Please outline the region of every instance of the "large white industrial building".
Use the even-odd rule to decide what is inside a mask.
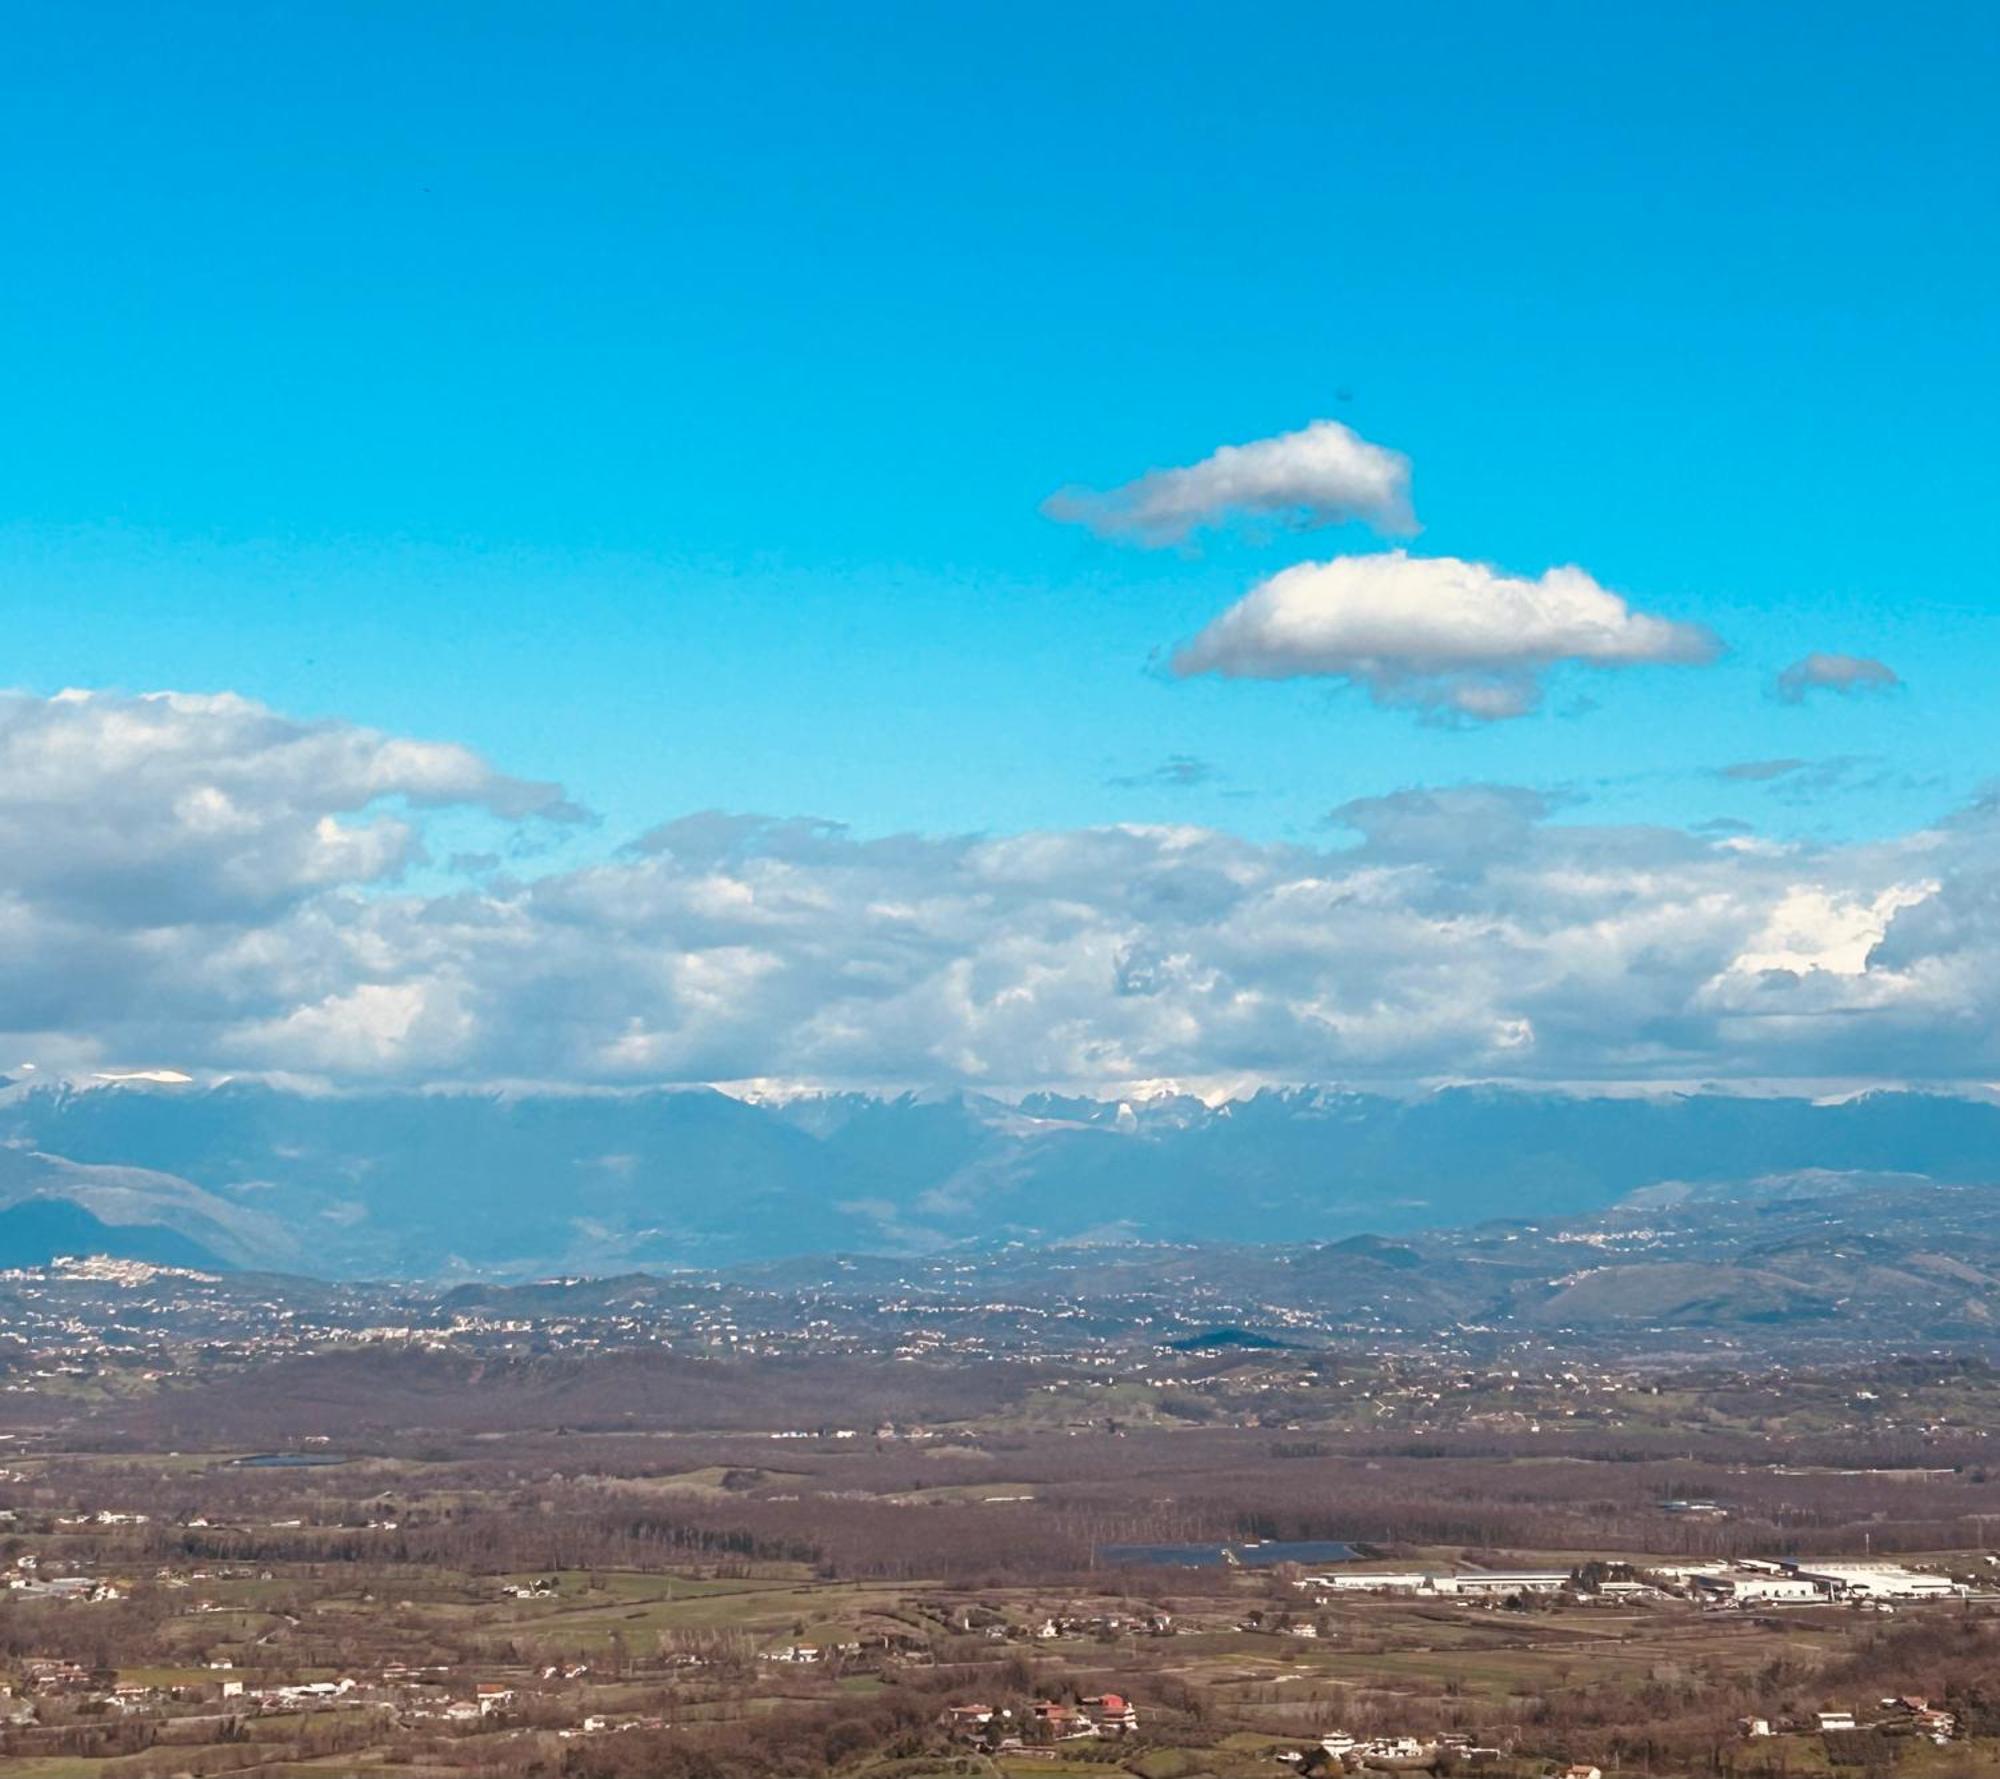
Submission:
[[[1770,1572],[1766,1570],[1732,1569],[1697,1574],[1691,1578],[1697,1594],[1742,1605],[1757,1604],[1809,1604],[1827,1599],[1827,1589],[1816,1580],[1800,1575]]]
[[[1909,1600],[1949,1598],[1966,1591],[1948,1577],[1909,1569],[1892,1562],[1811,1562],[1796,1559],[1784,1565],[1788,1573],[1818,1586],[1830,1597],[1844,1599]]]
[[[1505,1597],[1512,1594],[1556,1592],[1571,1584],[1572,1576],[1569,1570],[1517,1571],[1375,1571],[1340,1570],[1304,1577],[1299,1585],[1307,1590],[1330,1593],[1375,1592],[1465,1597]]]

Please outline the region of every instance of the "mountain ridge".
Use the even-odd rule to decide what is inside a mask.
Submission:
[[[320,1094],[240,1080],[213,1085],[14,1086],[0,1097],[0,1208],[31,1193],[68,1199],[108,1221],[169,1227],[234,1265],[285,1270],[309,1260],[330,1277],[471,1278],[729,1265],[836,1251],[910,1254],[1000,1239],[1308,1243],[1466,1226],[1498,1218],[1546,1220],[1709,1198],[1833,1198],[1846,1191],[1982,1183],[2000,1175],[2000,1105],[1894,1090],[1833,1102],[1706,1093],[1608,1098],[1482,1085],[1398,1098],[1331,1087],[1270,1089],[1214,1107],[1187,1095],[1097,1100],[1041,1093],[1013,1103],[973,1092],[803,1095],[767,1103],[678,1086],[609,1094],[395,1090]]]

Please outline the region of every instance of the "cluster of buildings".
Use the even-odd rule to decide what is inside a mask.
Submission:
[[[85,1574],[75,1563],[64,1565],[64,1573],[54,1573],[35,1553],[24,1553],[0,1570],[6,1593],[15,1599],[67,1603],[108,1603],[127,1598],[135,1584],[130,1578]],[[162,1589],[185,1590],[201,1582],[247,1578],[258,1573],[268,1581],[271,1572],[237,1567],[183,1571],[161,1567],[152,1578]],[[191,1604],[194,1612],[213,1612],[225,1609],[210,1599],[199,1599]]]
[[[315,1681],[278,1684],[266,1687],[246,1688],[243,1682],[226,1680],[220,1684],[223,1699],[240,1698],[248,1704],[283,1711],[329,1707],[347,1702],[357,1690],[357,1683],[349,1676],[336,1681]]]
[[[176,1707],[214,1708],[243,1713],[295,1713],[357,1706],[402,1713],[409,1721],[432,1719],[455,1725],[475,1724],[511,1711],[520,1696],[515,1686],[502,1682],[478,1682],[470,1697],[453,1697],[443,1671],[396,1666],[385,1670],[379,1683],[346,1677],[254,1685],[235,1675],[227,1661],[208,1664],[218,1673],[202,1683],[166,1685],[114,1680],[59,1657],[29,1659],[20,1669],[20,1690],[25,1701],[56,1696],[80,1697],[124,1716],[170,1712]],[[5,1712],[6,1722],[16,1727],[32,1725],[38,1718],[30,1703]],[[550,1669],[545,1677],[573,1678],[587,1671],[580,1666],[568,1670]],[[15,1689],[0,1684],[0,1697],[12,1699]]]
[[[127,1579],[112,1579],[73,1571],[59,1574],[50,1573],[36,1554],[23,1552],[0,1572],[8,1596],[24,1600],[43,1600],[60,1603],[107,1603],[125,1598],[133,1584]]]
[[[463,1726],[477,1724],[488,1718],[507,1712],[514,1704],[517,1696],[514,1688],[501,1683],[478,1683],[472,1697],[453,1699],[444,1703],[432,1713],[449,1723]]]
[[[1133,1703],[1121,1694],[1107,1693],[1071,1703],[1041,1700],[1019,1717],[1009,1708],[977,1703],[953,1705],[942,1716],[944,1727],[958,1740],[981,1743],[999,1750],[1018,1749],[1030,1745],[1136,1735],[1140,1718]]]
[[[1880,1700],[1877,1712],[1865,1719],[1849,1708],[1816,1711],[1809,1722],[1779,1723],[1759,1715],[1740,1720],[1741,1733],[1748,1738],[1770,1737],[1787,1730],[1814,1732],[1824,1735],[1841,1735],[1866,1730],[1919,1735],[1941,1746],[1955,1739],[1960,1727],[1956,1714],[1932,1705],[1925,1696],[1901,1695]]]
[[[1155,1609],[1129,1613],[1112,1611],[1061,1611],[1026,1620],[1011,1619],[1002,1611],[975,1604],[964,1604],[954,1608],[942,1621],[954,1632],[985,1637],[992,1642],[1050,1642],[1081,1639],[1108,1640],[1130,1637],[1164,1637],[1176,1634],[1176,1621],[1171,1613]]]
[[[58,1602],[105,1603],[125,1598],[125,1589],[116,1582],[97,1577],[70,1575],[45,1578],[17,1569],[7,1575],[7,1589],[10,1594],[22,1599],[44,1599]]]
[[[60,1658],[35,1658],[25,1663],[22,1670],[22,1683],[27,1691],[44,1695],[71,1692],[87,1686],[91,1678],[90,1671],[74,1661]]]
[[[1651,1566],[1620,1578],[1587,1579],[1574,1570],[1336,1570],[1302,1576],[1296,1585],[1322,1604],[1337,1596],[1365,1593],[1490,1601],[1528,1595],[1551,1595],[1572,1591],[1591,1599],[1614,1602],[1673,1594],[1713,1606],[1805,1605],[1839,1603],[1892,1611],[1894,1603],[1962,1599],[1973,1591],[1967,1583],[1888,1561],[1741,1560]]]
[[[1680,1582],[1693,1596],[1711,1604],[1742,1606],[1843,1603],[1881,1608],[1895,1603],[1946,1600],[1966,1597],[1969,1587],[1946,1576],[1916,1570],[1891,1562],[1813,1562],[1795,1559],[1782,1562],[1742,1561],[1729,1565],[1696,1565],[1659,1572],[1666,1578]]]
[[[1385,1571],[1338,1570],[1302,1577],[1297,1586],[1320,1597],[1367,1592],[1418,1596],[1496,1599],[1523,1594],[1554,1594],[1574,1585],[1575,1577],[1570,1569],[1555,1570]]]
[[[1174,1617],[1162,1610],[1132,1616],[1107,1612],[1085,1614],[1065,1613],[1048,1616],[1032,1628],[1037,1641],[1050,1641],[1068,1638],[1113,1638],[1131,1635],[1166,1636],[1174,1634]]]
[[[927,1646],[924,1638],[908,1633],[885,1631],[828,1644],[792,1643],[758,1653],[758,1660],[772,1663],[802,1665],[857,1661],[923,1651]]]
[[[1362,1767],[1397,1769],[1434,1768],[1443,1757],[1468,1766],[1482,1766],[1503,1757],[1502,1749],[1477,1745],[1470,1736],[1450,1731],[1426,1739],[1404,1734],[1359,1739],[1344,1732],[1332,1732],[1321,1738],[1320,1747],[1329,1758],[1345,1768]],[[1305,1760],[1304,1753],[1292,1757],[1295,1765]],[[1589,1770],[1593,1779],[1602,1779],[1594,1768]]]

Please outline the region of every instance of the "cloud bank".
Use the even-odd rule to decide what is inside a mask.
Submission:
[[[1485,564],[1446,557],[1414,557],[1401,550],[1293,566],[1266,580],[1213,621],[1173,658],[1176,673],[1262,679],[1321,677],[1361,684],[1380,703],[1410,705],[1480,721],[1519,717],[1539,704],[1547,671],[1564,662],[1600,668],[1711,661],[1720,646],[1706,630],[1636,611],[1577,567],[1559,567],[1533,579],[1509,575]]]
[[[1192,824],[866,840],[826,822],[707,813],[670,822],[586,866],[428,889],[411,878],[432,809],[465,806],[522,829],[570,812],[557,789],[512,779],[463,748],[290,719],[237,698],[0,699],[0,1053],[53,1068],[290,1071],[347,1083],[524,1080],[572,1084],[782,1078],[853,1084],[1105,1085],[1148,1079],[1372,1081],[1470,1075],[1601,1083],[1689,1077],[1967,1079],[2000,1078],[2000,803],[1977,803],[1938,826],[1872,845],[1811,846],[1556,819],[1543,796],[1506,785],[1398,792],[1345,805],[1321,843],[1260,843]]]
[[[1098,534],[1156,547],[1181,542],[1197,531],[1247,517],[1277,519],[1309,529],[1359,520],[1389,535],[1408,534],[1416,529],[1409,493],[1410,463],[1402,454],[1372,443],[1339,422],[1319,419],[1299,431],[1220,449],[1194,465],[1156,470],[1107,492],[1068,487],[1049,498],[1042,511],[1057,521],[1081,524]]]

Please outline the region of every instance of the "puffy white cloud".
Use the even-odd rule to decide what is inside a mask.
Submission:
[[[1938,827],[1868,846],[1802,846],[1636,825],[1591,825],[1530,789],[1479,785],[1399,792],[1346,804],[1321,843],[1259,843],[1185,823],[973,836],[858,838],[832,823],[705,813],[669,823],[594,863],[425,892],[394,876],[423,843],[424,805],[460,800],[522,823],[565,808],[554,790],[519,786],[462,749],[433,750],[338,724],[300,724],[235,700],[14,700],[0,707],[0,1042],[49,1069],[286,1070],[343,1080],[621,1082],[777,1077],[835,1083],[975,1082],[997,1089],[1166,1079],[1395,1080],[1475,1074],[1579,1082],[1702,1078],[2000,1078],[2000,808],[1979,804]]]
[[[511,822],[534,816],[566,820],[576,813],[556,789],[504,776],[459,744],[413,741],[342,722],[304,722],[234,695],[63,693],[47,700],[15,692],[0,696],[0,895],[72,912],[101,908],[135,929],[269,910],[328,886],[390,879],[414,857],[418,838],[409,807],[473,806]]]
[[[1415,557],[1401,550],[1297,565],[1272,576],[1211,622],[1173,657],[1177,674],[1272,679],[1323,677],[1363,684],[1379,702],[1407,704],[1482,721],[1520,716],[1538,704],[1547,670],[1566,661],[1603,669],[1647,663],[1700,663],[1714,658],[1719,647],[1708,631],[1634,610],[1578,567],[1558,567],[1534,579],[1506,574],[1488,565],[1446,557]]]
[[[1836,653],[1812,652],[1787,666],[1777,675],[1771,690],[1781,702],[1798,704],[1815,691],[1828,691],[1844,695],[1895,690],[1904,683],[1890,666],[1876,659]]]
[[[1050,497],[1042,509],[1049,517],[1150,546],[1178,543],[1194,532],[1242,518],[1271,518],[1315,528],[1359,519],[1386,533],[1401,534],[1416,530],[1409,494],[1410,464],[1405,455],[1370,442],[1339,422],[1321,419],[1297,431],[1240,445],[1226,445],[1194,465],[1152,471],[1108,492],[1069,487]]]
[[[0,1017],[48,1060],[71,1067],[96,1055],[147,1062],[216,1061],[232,1049],[219,1034],[247,1007],[288,1011],[313,990],[314,959],[338,918],[366,925],[356,892],[391,884],[422,854],[424,812],[449,805],[479,810],[505,825],[571,819],[577,813],[554,786],[530,784],[497,771],[464,746],[394,737],[347,722],[302,722],[235,695],[64,693],[48,699],[0,693],[0,972],[9,984]],[[365,980],[369,952],[360,946],[325,967],[317,994],[337,994]]]

